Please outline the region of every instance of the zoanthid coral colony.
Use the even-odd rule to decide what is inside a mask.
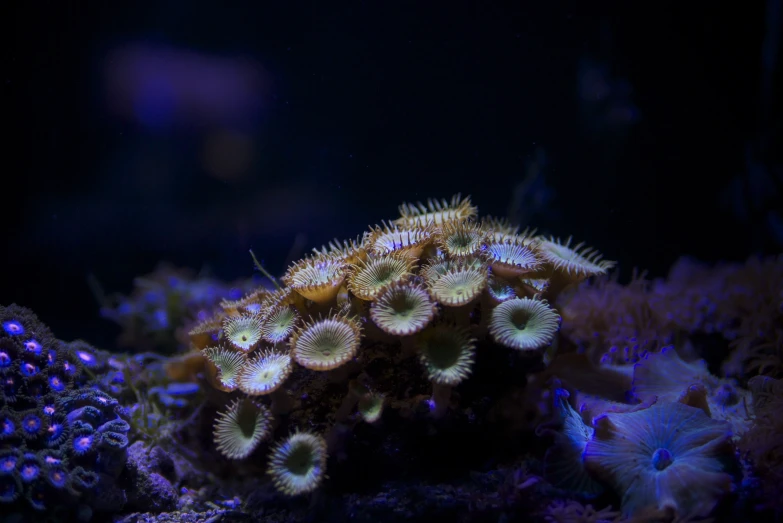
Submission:
[[[28,309],[12,305],[0,307],[0,378],[2,385],[0,392],[0,509],[4,516],[16,513],[21,521],[33,521],[41,517],[30,513],[57,511],[69,517],[88,519],[93,511],[116,510],[123,496],[113,482],[124,467],[129,425],[116,399],[102,390],[105,384],[96,377],[106,373],[107,366],[104,356],[83,341],[68,343],[56,339],[45,325]]]
[[[263,440],[273,438],[276,417],[288,414],[293,405],[287,389],[292,372],[331,373],[336,378],[358,374],[367,347],[378,343],[399,348],[400,359],[417,356],[422,374],[430,380],[429,414],[434,420],[447,416],[454,403],[452,391],[473,376],[476,351],[507,351],[540,359],[559,331],[560,315],[550,304],[561,290],[594,275],[604,274],[614,265],[590,249],[523,231],[495,218],[478,219],[478,210],[470,200],[457,195],[450,199],[401,205],[399,217],[371,227],[355,241],[334,241],[291,265],[282,278],[282,285],[274,290],[258,288],[239,300],[227,301],[191,331],[192,344],[206,358],[206,375],[215,389],[227,393],[223,411],[217,417],[214,430],[216,448],[229,459],[247,458]],[[279,442],[270,453],[269,471],[278,489],[287,494],[301,494],[315,489],[324,476],[327,448],[325,435],[301,429]],[[358,409],[356,418],[373,424],[382,418],[389,390],[379,390],[371,383],[346,380],[346,398],[335,417],[339,422]]]

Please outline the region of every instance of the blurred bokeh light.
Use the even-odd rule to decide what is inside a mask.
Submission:
[[[106,98],[113,113],[152,129],[164,129],[175,127],[182,129],[194,129],[218,127],[229,127],[239,129],[254,129],[262,113],[264,95],[269,89],[268,80],[261,67],[251,60],[234,57],[223,57],[179,49],[136,44],[128,44],[107,53],[105,66]]]

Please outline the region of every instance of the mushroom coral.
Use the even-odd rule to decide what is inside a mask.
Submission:
[[[747,429],[753,416],[753,407],[749,392],[741,388],[732,380],[719,378],[711,375],[704,360],[685,362],[673,347],[669,346],[656,353],[648,353],[634,366],[632,394],[640,401],[650,401],[656,398],[660,401],[677,401],[686,396],[693,385],[704,386],[707,413],[715,419],[728,421],[731,425],[732,433],[734,438],[741,436]]]
[[[595,432],[593,428],[585,424],[580,416],[571,406],[568,401],[569,394],[565,389],[557,388],[554,392],[554,409],[559,427],[557,429],[545,428],[536,432],[543,433],[551,433],[555,438],[554,445],[547,450],[544,462],[544,477],[555,486],[575,493],[582,496],[590,497],[600,494],[604,488],[592,477],[586,469],[583,457],[586,445]]]
[[[625,413],[608,413],[596,420],[596,432],[585,448],[585,465],[611,484],[622,497],[622,513],[631,517],[649,509],[666,510],[678,515],[707,516],[723,496],[732,490],[731,476],[723,470],[723,464],[720,458],[731,453],[729,423],[710,419],[702,410],[677,402],[652,404],[649,408]]]

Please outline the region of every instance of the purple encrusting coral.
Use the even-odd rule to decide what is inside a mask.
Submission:
[[[104,500],[118,497],[111,494],[118,471],[116,466],[109,468],[106,463],[123,462],[129,426],[123,419],[124,413],[114,398],[97,389],[96,376],[107,364],[100,359],[96,350],[83,342],[65,343],[55,338],[46,326],[29,310],[15,305],[0,307],[0,321],[4,325],[0,335],[0,360],[4,385],[0,399],[0,501],[3,515],[15,514],[23,521],[39,518],[31,512],[56,510],[65,515],[75,510],[74,514],[90,514],[95,510],[116,510],[119,506],[108,507]],[[97,439],[108,441],[107,445],[93,444]],[[96,427],[110,427],[103,433]]]
[[[747,429],[754,416],[754,410],[750,393],[739,387],[734,380],[717,378],[710,373],[705,362],[701,360],[686,362],[681,358],[673,347],[664,347],[660,352],[647,354],[634,366],[632,394],[640,401],[677,401],[682,400],[687,402],[697,388],[703,389],[704,401],[701,406],[712,418],[727,421],[731,424],[731,429],[734,439],[739,438]]]

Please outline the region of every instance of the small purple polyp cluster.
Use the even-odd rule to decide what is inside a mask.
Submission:
[[[36,355],[40,355],[42,351],[42,347],[40,343],[33,339],[25,341],[24,346],[26,350]]]
[[[24,334],[25,330],[23,326],[19,321],[14,320],[4,321],[2,325],[5,332],[10,336],[16,336]]]
[[[254,289],[258,284],[251,279],[244,280],[232,285],[209,278],[198,278],[184,270],[162,265],[153,272],[136,280],[134,289],[129,296],[115,295],[101,308],[101,315],[121,326],[123,330],[119,343],[133,351],[147,350],[161,352],[173,352],[182,345],[182,340],[178,339],[175,332],[176,328],[194,320],[201,319],[224,299],[235,300]]]
[[[39,433],[42,427],[42,419],[38,414],[34,413],[29,413],[23,416],[21,426],[23,431],[26,436],[31,437],[36,437]]]
[[[745,263],[725,263],[711,266],[683,257],[675,263],[666,279],[649,280],[639,276],[625,286],[610,278],[598,279],[575,290],[561,300],[564,316],[563,333],[583,350],[598,357],[602,363],[628,364],[638,362],[645,352],[653,352],[674,341],[676,335],[716,335],[730,341],[745,338],[748,342],[754,338],[774,338],[775,327],[769,320],[775,313],[781,302],[771,297],[770,287],[779,284],[783,274],[783,259],[777,257],[751,258]]]
[[[65,343],[56,339],[30,310],[14,305],[0,308],[0,431],[0,512],[5,513],[48,510],[58,507],[62,510],[71,510],[80,504],[89,506],[106,493],[98,488],[105,483],[101,478],[112,479],[119,471],[116,463],[123,464],[129,427],[115,399],[97,389],[99,383],[95,377],[106,373],[106,363],[93,348],[83,342]],[[38,516],[24,515],[23,520],[33,520]]]
[[[72,446],[74,454],[81,456],[86,454],[92,450],[94,445],[95,441],[93,434],[88,431],[83,432],[75,435],[72,442]]]

